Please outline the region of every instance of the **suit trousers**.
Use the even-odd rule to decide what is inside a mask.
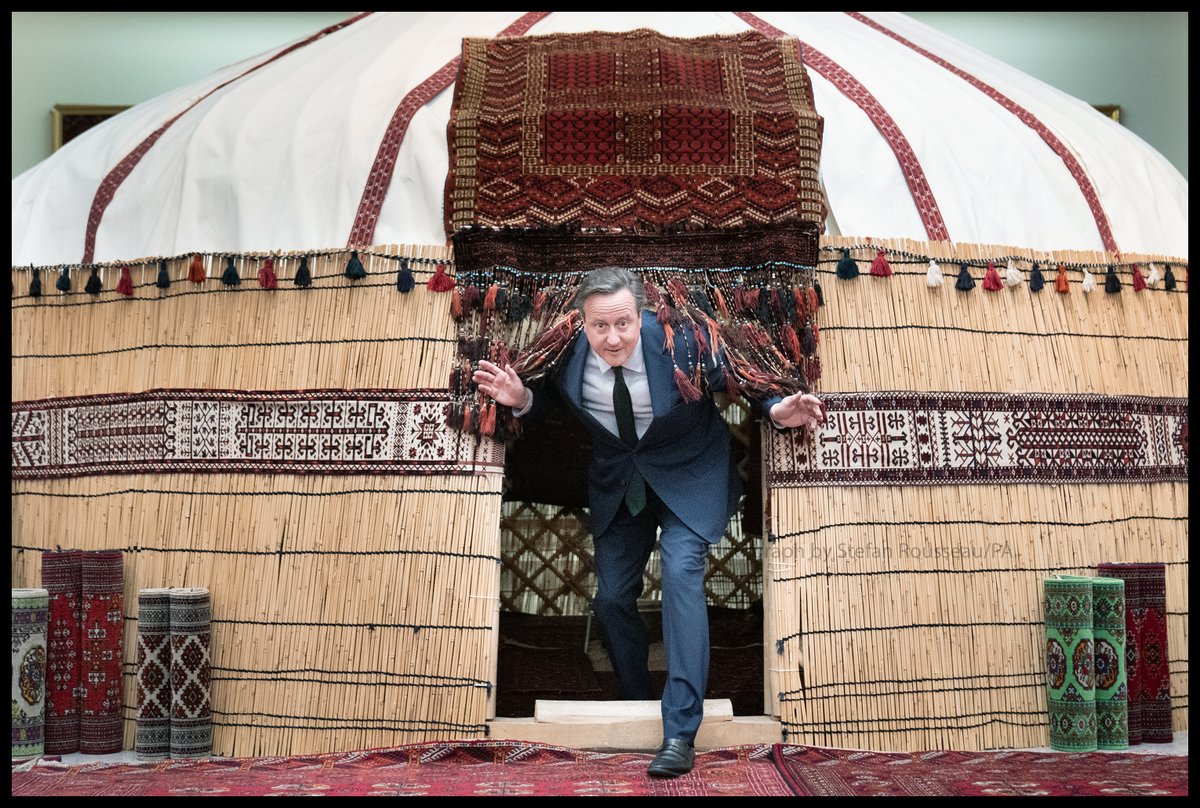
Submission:
[[[661,697],[664,739],[680,738],[693,743],[702,719],[710,656],[708,619],[704,580],[710,542],[686,526],[652,491],[648,491],[648,505],[634,517],[623,503],[609,528],[594,538],[597,592],[591,606],[602,629],[603,640],[619,683],[621,699],[656,700],[648,666],[649,646],[645,624],[636,606],[642,592],[644,571],[661,527],[660,552],[662,562],[663,634],[669,676]]]

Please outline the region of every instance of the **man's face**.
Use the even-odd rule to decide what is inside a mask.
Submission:
[[[633,293],[626,288],[610,294],[594,293],[586,299],[583,306],[584,331],[592,349],[611,366],[621,366],[628,360],[638,341],[641,323]]]

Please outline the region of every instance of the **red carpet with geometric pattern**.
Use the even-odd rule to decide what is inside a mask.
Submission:
[[[1188,756],[1149,755],[1124,753],[1048,753],[1021,751],[964,752],[956,751],[906,752],[847,751],[777,744],[774,756],[784,777],[798,796],[1176,796],[1188,794]]]
[[[970,752],[888,753],[822,749],[784,744],[739,746],[698,753],[694,771],[677,779],[661,780],[646,776],[651,753],[600,753],[515,741],[463,741],[416,744],[389,749],[283,758],[181,760],[145,763],[96,763],[69,765],[45,761],[27,771],[12,771],[12,796],[157,796],[182,795],[245,796],[321,795],[325,796],[759,796],[876,795],[919,796],[956,795],[1187,795],[1188,789],[1187,756],[1098,753]]]

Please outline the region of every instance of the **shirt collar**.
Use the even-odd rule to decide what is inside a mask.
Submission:
[[[639,333],[638,341],[623,367],[627,370],[637,373],[645,373],[645,362],[641,347],[642,340]],[[601,373],[611,373],[614,368],[589,346],[589,362],[593,371]]]

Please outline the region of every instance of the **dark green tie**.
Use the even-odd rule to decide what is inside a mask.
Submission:
[[[623,377],[623,367],[616,365],[613,369],[614,373],[613,402],[620,438],[631,447],[637,443],[637,434],[630,393]],[[636,515],[646,506],[646,494],[645,481],[635,467],[625,495],[625,501],[631,515]]]

